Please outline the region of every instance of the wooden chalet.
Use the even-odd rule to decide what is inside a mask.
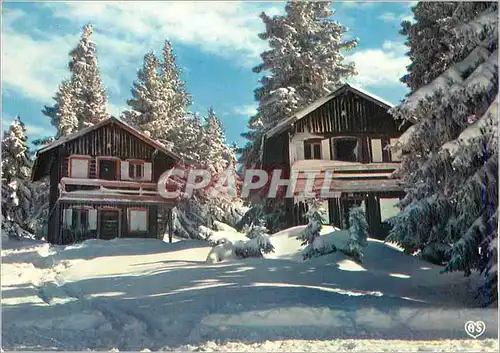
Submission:
[[[50,178],[50,206],[48,226],[48,242],[55,244],[67,244],[91,238],[106,239],[125,237],[139,237],[156,238],[160,236],[158,226],[158,212],[160,204],[171,210],[175,205],[173,200],[166,200],[158,194],[157,183],[161,175],[179,161],[180,157],[169,151],[162,145],[116,118],[112,117],[99,123],[57,140],[51,144],[37,151],[32,173],[32,180],[37,181],[47,176]]]
[[[264,138],[264,144],[262,160],[264,166],[280,166],[288,176],[293,172],[298,174],[294,197],[286,199],[289,226],[307,224],[305,216],[307,206],[304,199],[305,173],[316,173],[313,190],[317,191],[322,187],[326,171],[333,175],[330,187],[331,194],[335,196],[322,201],[326,215],[324,222],[344,229],[349,227],[348,215],[349,209],[355,205],[364,207],[370,229],[370,236],[382,239],[388,234],[389,228],[386,220],[397,212],[396,204],[404,195],[404,187],[400,180],[391,178],[391,175],[399,165],[402,156],[391,152],[385,147],[394,143],[409,126],[405,126],[400,129],[398,124],[388,112],[392,105],[384,100],[350,84],[344,84],[334,92],[320,99],[303,110],[281,122],[268,132]]]

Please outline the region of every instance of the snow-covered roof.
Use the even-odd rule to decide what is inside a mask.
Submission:
[[[40,176],[35,171],[39,169],[39,165],[38,161],[41,156],[59,146],[83,136],[90,132],[100,128],[109,124],[116,124],[124,129],[147,144],[173,158],[178,161],[184,160],[181,156],[169,150],[161,143],[153,139],[122,121],[112,116],[107,119],[103,120],[96,124],[86,127],[75,133],[59,138],[48,145],[43,147],[36,152],[36,158],[33,167],[32,177],[33,181],[39,180]],[[44,174],[43,170],[41,173]]]
[[[388,110],[394,107],[393,104],[353,84],[345,82],[343,85],[333,92],[319,99],[297,113],[281,122],[267,132],[265,138],[267,139],[283,131],[292,124],[298,121],[336,97],[345,92],[350,91]]]
[[[75,133],[62,137],[56,140],[52,143],[38,150],[35,154],[38,156],[50,150],[67,142],[78,138],[85,135],[90,132],[106,125],[114,123],[120,125],[126,130],[142,140],[153,147],[160,150],[170,156],[178,160],[182,159],[179,155],[169,150],[165,149],[163,144],[149,137],[145,134],[132,127],[121,120],[111,116],[107,119],[103,120],[98,123],[84,128]]]

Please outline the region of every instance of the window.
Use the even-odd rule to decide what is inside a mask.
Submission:
[[[304,142],[304,157],[306,160],[315,159],[321,159],[321,142]]]
[[[353,162],[359,162],[359,139],[351,137],[346,138],[336,138],[332,139],[332,145],[331,143],[333,154],[333,159],[338,161]]]
[[[87,209],[82,208],[82,209],[78,208],[74,208],[73,210],[72,225],[72,229],[82,229],[86,228],[88,224],[87,213]]]
[[[146,232],[147,230],[147,211],[146,209],[142,209],[136,208],[138,209],[128,209],[128,222],[129,232]]]
[[[400,201],[399,198],[380,198],[379,201],[381,217],[381,222],[385,222],[390,218],[398,214],[399,212],[397,205]]]
[[[69,160],[69,174],[71,178],[88,178],[88,174],[89,168],[90,158],[84,157],[78,157],[74,156],[76,157],[70,157]]]
[[[72,225],[73,220],[72,222],[73,214],[72,216],[73,209],[69,208],[63,210],[63,228],[66,229],[70,229]]]
[[[382,143],[382,139],[371,139],[372,162],[376,163],[381,162],[383,162]]]
[[[142,179],[143,177],[143,165],[142,163],[134,162],[129,162],[129,177],[132,179]]]

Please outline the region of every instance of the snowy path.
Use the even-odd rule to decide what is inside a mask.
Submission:
[[[2,250],[3,349],[50,350],[118,349],[131,350],[173,348],[181,346],[188,349],[201,345],[201,350],[212,350],[210,341],[221,342],[220,350],[302,350],[313,341],[327,350],[365,348],[361,340],[349,347],[348,341],[330,341],[341,339],[386,339],[400,340],[467,339],[463,327],[467,320],[483,320],[488,328],[482,338],[497,338],[498,323],[495,309],[472,308],[473,302],[467,302],[466,280],[459,274],[438,276],[438,268],[409,257],[383,244],[371,242],[367,250],[363,268],[336,254],[304,263],[283,259],[254,259],[207,265],[204,261],[210,249],[202,242],[193,241],[168,244],[153,240],[121,240],[107,242],[91,241],[82,245],[50,252],[45,244],[19,250]],[[461,343],[491,351],[495,341],[480,340],[475,343],[466,340]]]

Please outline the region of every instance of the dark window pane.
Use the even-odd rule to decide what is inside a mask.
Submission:
[[[143,176],[143,165],[141,164],[137,164],[136,167],[136,175],[138,178],[142,178]]]
[[[134,164],[130,163],[129,166],[129,176],[130,178],[134,178]]]
[[[335,149],[334,147],[335,155],[335,160],[353,162],[357,162],[356,150],[358,145],[357,140],[353,139],[340,139],[335,141]]]
[[[304,145],[304,157],[307,161],[308,160],[312,158],[311,153],[311,147],[310,143],[305,142]]]
[[[314,155],[314,159],[321,159],[321,145],[319,144],[315,144],[313,145]]]

